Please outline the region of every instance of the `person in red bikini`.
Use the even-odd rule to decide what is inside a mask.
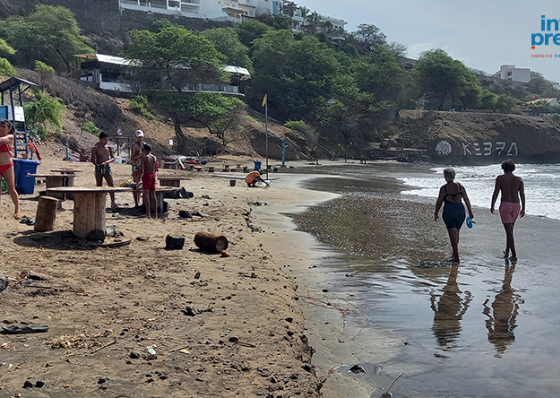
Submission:
[[[512,174],[516,167],[512,160],[507,160],[501,163],[504,174],[496,178],[496,182],[491,204],[491,212],[494,213],[496,209],[494,207],[499,193],[501,192],[501,203],[499,209],[500,216],[506,232],[506,249],[504,252],[504,258],[508,258],[512,261],[517,261],[517,257],[515,248],[513,231],[515,223],[518,217],[524,217],[525,213],[525,201],[524,184],[522,178]],[[511,249],[511,257],[508,256]]]
[[[15,176],[13,158],[12,160],[13,152],[12,146],[15,144],[15,136],[14,134],[15,130],[11,122],[7,120],[2,120],[0,123],[0,175],[4,178],[14,205],[14,217],[18,217],[20,211],[19,206],[19,198],[15,184]]]
[[[154,206],[155,218],[158,218],[156,192],[156,186],[157,176],[156,174],[158,165],[157,162],[157,158],[151,153],[152,147],[148,144],[144,144],[143,151],[144,156],[141,158],[140,175],[143,187],[143,199],[148,218],[151,218],[151,207]]]

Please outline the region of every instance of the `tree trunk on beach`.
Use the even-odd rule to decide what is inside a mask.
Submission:
[[[176,136],[179,142],[179,153],[184,155],[186,152],[186,142],[187,140],[185,135],[181,127],[181,122],[180,118],[176,117],[173,117],[174,123],[174,127]]]

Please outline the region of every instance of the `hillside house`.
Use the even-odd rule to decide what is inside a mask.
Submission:
[[[244,18],[253,18],[258,16],[267,14],[276,15],[281,13],[282,7],[282,0],[119,0],[119,9],[123,10],[127,9],[132,10],[172,15],[180,15],[185,17],[207,19],[217,21],[227,21],[235,23],[241,22]]]
[[[498,74],[501,79],[516,82],[524,83],[528,83],[531,78],[530,74],[531,70],[527,68],[516,68],[515,65],[502,65]]]
[[[115,56],[93,53],[76,56],[84,60],[81,65],[80,83],[87,86],[105,91],[110,91],[124,93],[137,93],[138,89],[134,84],[133,70],[130,66],[133,61],[128,60],[121,57]],[[184,88],[184,92],[213,92],[226,95],[243,96],[242,87],[242,81],[250,79],[251,75],[246,68],[229,65],[225,65],[222,69],[231,74],[231,81],[227,84],[220,83],[212,84],[195,84]]]

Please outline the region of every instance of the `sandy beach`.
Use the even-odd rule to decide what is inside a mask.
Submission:
[[[270,397],[319,396],[320,382],[311,363],[312,349],[309,344],[302,311],[298,305],[297,282],[273,253],[290,251],[289,243],[270,231],[265,231],[251,212],[267,208],[268,203],[283,200],[316,203],[321,195],[307,190],[307,198],[289,189],[257,189],[245,187],[240,173],[224,178],[208,173],[162,170],[160,174],[179,174],[193,178],[181,184],[196,195],[191,199],[169,199],[169,218],[149,219],[107,212],[107,226],[114,225],[132,243],[123,247],[103,248],[72,236],[73,201],[64,201],[53,232],[40,233],[12,218],[13,206],[7,194],[2,196],[2,233],[0,237],[1,271],[9,278],[10,287],[0,294],[0,321],[2,326],[46,325],[50,329],[45,333],[0,336],[0,396],[43,397],[187,397],[265,396]],[[61,167],[76,167],[84,171],[76,176],[75,186],[95,186],[91,164],[63,162],[61,150],[46,150],[38,173]],[[200,252],[192,240],[198,230],[224,234],[229,240],[228,257]],[[169,233],[186,236],[185,248],[180,251],[165,251],[165,238]],[[36,216],[37,194],[21,197],[21,211],[31,217]],[[129,178],[130,165],[112,165],[116,184]],[[125,209],[133,204],[132,193],[117,194],[117,203]],[[178,210],[197,211],[205,216],[177,221]],[[32,285],[16,286],[27,273],[45,278]],[[230,186],[230,178],[239,179],[235,187]],[[44,185],[37,185],[36,190],[45,190]]]

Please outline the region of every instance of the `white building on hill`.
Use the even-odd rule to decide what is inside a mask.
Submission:
[[[261,15],[270,14],[275,15],[281,13],[282,7],[282,0],[119,0],[119,7],[121,10],[126,9],[172,15],[181,15],[185,17],[207,19],[219,21],[240,22],[245,18],[253,18]]]
[[[93,53],[80,55],[76,56],[84,60],[81,64],[81,72],[79,80],[82,85],[106,91],[134,94],[139,92],[134,81],[134,70],[130,67],[131,61],[118,56],[115,56]],[[230,82],[226,83],[217,82],[214,84],[192,84],[183,88],[183,92],[195,93],[196,92],[210,92],[233,96],[245,96],[242,92],[242,82],[251,78],[249,71],[245,68],[229,65],[225,65],[222,69],[230,74],[231,78]]]
[[[500,68],[499,77],[503,80],[507,80],[516,82],[527,83],[531,80],[530,74],[530,69],[526,68],[516,68],[515,65],[502,65]]]

